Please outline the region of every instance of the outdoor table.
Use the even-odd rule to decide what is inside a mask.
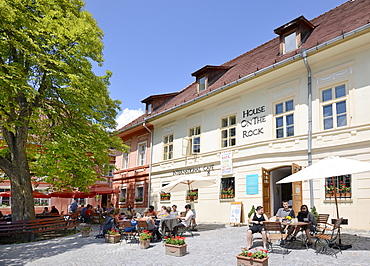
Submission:
[[[282,225],[289,226],[294,226],[296,228],[298,226],[310,225],[309,224],[308,222],[300,222],[302,221],[292,222],[285,221],[281,222]],[[302,236],[300,240],[301,240],[302,244],[306,246],[307,249],[308,247],[306,243],[306,239],[303,238],[303,233]],[[297,239],[299,239],[298,236]],[[307,239],[307,236],[306,237]]]
[[[178,225],[178,218],[165,216],[164,218],[163,216],[160,222],[159,228],[161,228],[163,237],[166,233],[166,232],[171,233],[173,231],[174,227]]]

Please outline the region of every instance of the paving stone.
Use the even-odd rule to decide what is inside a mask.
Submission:
[[[0,246],[0,265],[55,266],[135,265],[149,266],[156,265],[178,265],[185,266],[206,265],[227,266],[236,264],[236,255],[240,253],[242,247],[246,246],[246,237],[247,227],[233,227],[221,224],[200,224],[193,238],[187,233],[188,254],[183,257],[176,257],[165,255],[163,243],[152,243],[149,249],[141,249],[137,243],[129,243],[123,242],[115,244],[105,243],[104,239],[91,237],[84,238],[79,234],[72,235],[59,238],[30,243],[26,243]],[[269,266],[284,265],[304,266],[309,265],[339,265],[343,266],[350,265],[370,265],[370,231],[342,230],[342,243],[352,244],[353,248],[344,250],[335,257],[331,255],[321,254],[316,254],[314,247],[307,249],[298,242],[294,242],[289,249],[289,254],[270,253]],[[98,234],[99,230],[98,226],[94,226],[93,233]],[[253,245],[262,245],[262,242],[257,239]]]

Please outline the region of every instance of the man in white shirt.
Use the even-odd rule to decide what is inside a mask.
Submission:
[[[180,216],[180,215],[176,217],[179,219],[181,219],[181,223],[180,221],[177,226],[174,229],[174,234],[177,235],[178,228],[181,227],[186,227],[190,226],[191,220],[193,218],[194,214],[191,209],[191,205],[189,204],[188,203],[185,207],[186,212],[186,216],[184,217]]]

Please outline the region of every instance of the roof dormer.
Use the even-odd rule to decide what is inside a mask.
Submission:
[[[152,95],[148,97],[141,101],[142,103],[146,104],[146,114],[150,114],[165,103],[166,102],[171,99],[177,95],[178,95],[178,92],[174,93],[172,93],[156,95]]]
[[[280,36],[280,54],[282,55],[294,50],[300,47],[306,40],[314,27],[314,25],[303,16],[301,16],[293,20],[274,30],[274,32]]]
[[[211,85],[219,79],[225,72],[231,68],[230,66],[217,66],[207,65],[202,68],[198,70],[191,74],[191,75],[196,77],[198,93],[203,91],[205,90]]]

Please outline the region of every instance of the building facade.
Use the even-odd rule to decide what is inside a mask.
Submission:
[[[263,205],[268,216],[273,216],[281,205],[281,200],[291,200],[293,208],[298,211],[301,205],[310,203],[309,182],[298,182],[290,184],[275,184],[279,180],[307,166],[310,156],[313,163],[329,156],[338,156],[363,161],[370,162],[370,107],[367,101],[370,97],[370,19],[370,2],[357,0],[348,2],[310,21],[301,16],[275,29],[276,38],[220,66],[206,66],[194,72],[195,82],[178,93],[172,94],[155,108],[146,101],[147,113],[133,123],[145,122],[153,126],[149,196],[149,203],[156,206],[178,204],[181,210],[190,191],[172,193],[167,197],[161,197],[161,187],[184,175],[196,175],[214,177],[217,184],[205,187],[192,187],[191,191],[197,194],[195,204],[198,222],[230,222],[230,202],[242,202],[242,221],[247,221],[247,214],[252,206]],[[331,178],[313,180],[314,205],[319,213],[329,213],[331,218],[336,218],[333,193],[338,194],[340,216],[349,219],[348,228],[369,229],[370,216],[364,211],[370,203],[370,172],[336,177],[334,181],[339,189],[333,192]]]

